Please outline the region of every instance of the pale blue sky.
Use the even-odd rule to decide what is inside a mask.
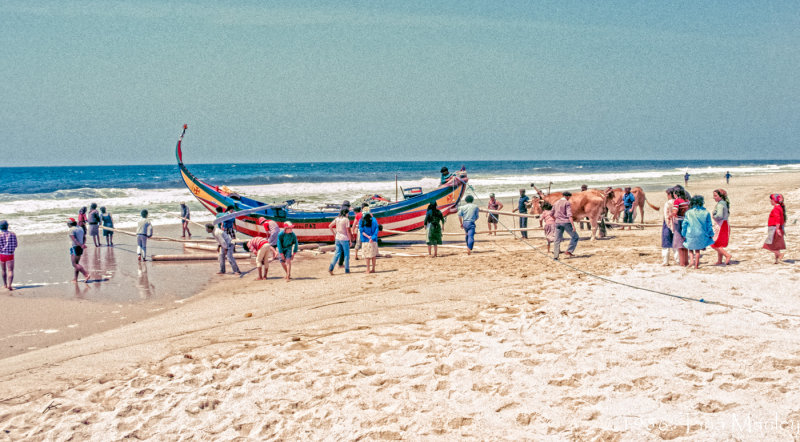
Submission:
[[[182,123],[189,123],[186,162],[259,162],[365,160],[697,158],[800,158],[800,2],[690,1],[606,2],[584,1],[310,2],[112,1],[1,1],[0,7],[0,142],[7,165],[170,163]]]

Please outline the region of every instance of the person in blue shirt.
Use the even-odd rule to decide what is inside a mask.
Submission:
[[[296,236],[293,231],[293,224],[290,222],[286,222],[282,231],[278,234],[277,241],[277,247],[280,262],[286,273],[286,277],[285,278],[287,282],[291,279],[291,267],[293,256],[298,250],[298,241]]]
[[[527,214],[530,206],[530,198],[526,194],[525,189],[519,189],[520,197],[518,203],[518,207],[511,212],[518,212],[521,214]],[[528,217],[519,217],[519,221],[520,229],[527,229],[527,225]],[[521,234],[522,238],[528,238],[527,231],[525,230],[521,230]]]
[[[631,188],[627,186],[624,190],[623,202],[624,208],[624,215],[623,222],[625,223],[632,224],[633,222],[634,211],[635,201],[635,196],[631,192]],[[629,226],[629,231],[631,228]]]
[[[366,261],[366,274],[374,273],[375,269],[378,252],[378,238],[380,229],[377,221],[368,210],[367,210],[359,223],[359,234],[361,238],[362,248],[362,253]]]
[[[448,179],[453,175],[449,173],[449,171],[447,167],[442,167],[440,171],[441,173],[440,184],[443,185],[447,182]]]
[[[725,177],[726,181],[726,184],[729,184],[729,181],[732,175],[731,175],[729,171],[726,171]]]
[[[685,239],[683,245],[691,254],[692,261],[689,265],[693,264],[696,269],[699,266],[700,252],[714,243],[714,233],[712,225],[711,215],[704,207],[704,198],[699,195],[694,195],[690,201],[690,208],[686,213],[681,228],[681,234]]]
[[[476,225],[476,221],[478,220],[479,212],[479,207],[473,203],[474,199],[470,194],[465,199],[465,204],[461,205],[458,210],[458,217],[462,228],[465,232],[466,237],[465,238],[468,250],[467,254],[470,255],[474,245],[474,237]]]
[[[688,182],[690,177],[690,175],[687,170],[684,176],[685,186],[688,186]]]

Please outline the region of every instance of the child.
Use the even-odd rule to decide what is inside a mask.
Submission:
[[[550,253],[550,246],[555,240],[556,231],[556,227],[555,218],[553,214],[552,205],[545,201],[542,204],[543,211],[540,217],[540,227],[544,222],[544,235],[547,242],[547,252]]]

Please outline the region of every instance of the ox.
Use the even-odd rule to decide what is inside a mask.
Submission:
[[[618,222],[619,216],[624,209],[623,197],[624,195],[624,190],[620,188],[618,188],[611,190],[606,190],[605,195],[607,196],[606,205],[608,208],[614,222]],[[633,187],[630,192],[635,196],[635,201],[633,209],[633,218],[636,219],[636,209],[638,206],[641,217],[640,223],[644,223],[644,206],[646,202],[654,210],[659,211],[660,208],[650,203],[646,198],[645,193],[641,187]]]
[[[585,217],[589,218],[591,225],[591,239],[595,240],[599,222],[603,216],[606,202],[603,192],[596,190],[589,190],[573,193],[570,199],[573,221],[577,222]],[[553,204],[562,197],[562,192],[556,192],[545,195],[538,189],[534,185],[534,189],[538,192],[538,197],[532,198],[531,203],[532,213],[537,215],[542,213],[541,202],[546,201]]]

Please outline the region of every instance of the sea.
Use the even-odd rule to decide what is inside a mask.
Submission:
[[[198,178],[210,184],[225,185],[243,195],[268,203],[296,200],[295,208],[312,210],[371,194],[379,194],[392,200],[403,197],[401,189],[421,186],[424,192],[438,187],[441,166],[446,166],[453,172],[465,167],[473,193],[482,200],[493,192],[502,202],[511,203],[518,197],[520,188],[531,189],[531,185],[554,191],[579,189],[583,183],[593,188],[640,186],[646,191],[660,191],[668,186],[683,183],[684,174],[688,172],[691,180],[717,177],[723,185],[725,172],[730,172],[734,181],[739,177],[769,173],[794,172],[800,170],[800,160],[750,160],[588,161],[496,161],[362,162],[340,162],[197,164],[187,166]],[[189,204],[193,220],[201,222],[214,218],[192,196],[181,180],[177,165],[162,165],[27,167],[0,168],[0,181],[6,185],[0,193],[0,219],[7,219],[13,231],[20,235],[67,232],[66,220],[70,217],[76,217],[80,208],[95,203],[106,208],[114,216],[116,227],[125,229],[136,226],[141,209],[148,209],[154,225],[177,224],[181,201]]]

